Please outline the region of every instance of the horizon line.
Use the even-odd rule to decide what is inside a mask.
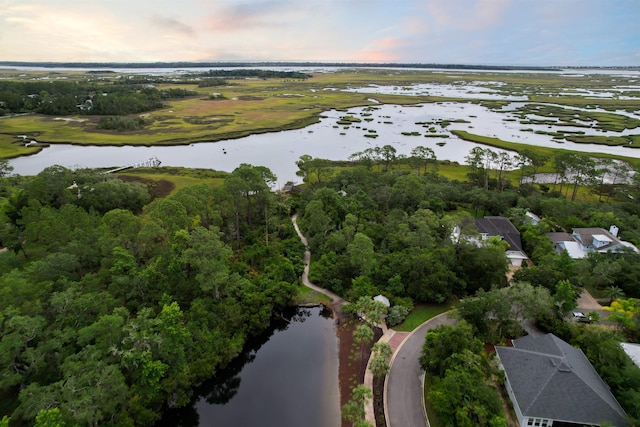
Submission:
[[[510,70],[548,70],[571,69],[640,69],[640,65],[535,65],[513,64],[485,64],[463,63],[437,63],[415,62],[372,62],[350,61],[300,61],[228,60],[206,61],[184,61],[179,60],[175,61],[63,61],[0,61],[0,66],[39,66],[45,68],[57,66],[64,66],[75,68],[100,66],[107,68],[117,68],[123,66],[134,68],[142,68],[152,66],[163,68],[182,66],[188,66],[194,68],[200,68],[214,65],[220,67],[229,67],[267,65],[294,66],[323,66],[346,67],[387,67],[410,68],[452,68]]]

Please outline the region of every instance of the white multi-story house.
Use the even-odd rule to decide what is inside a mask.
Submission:
[[[547,233],[546,236],[551,240],[554,245],[555,250],[559,253],[566,250],[571,258],[578,259],[585,258],[591,252],[598,252],[602,253],[611,252],[619,252],[625,250],[632,250],[639,254],[640,252],[636,246],[629,242],[623,241],[617,237],[619,230],[617,226],[612,225],[608,231],[602,228],[577,228],[573,229],[572,233],[560,232]]]

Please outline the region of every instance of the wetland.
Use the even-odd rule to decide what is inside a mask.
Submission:
[[[438,159],[460,162],[478,142],[460,139],[459,132],[520,144],[633,158],[640,157],[635,149],[640,143],[640,72],[597,74],[558,72],[502,72],[458,70],[340,69],[303,69],[309,78],[228,78],[213,87],[200,84],[207,79],[198,73],[138,70],[131,73],[89,73],[79,70],[0,70],[0,82],[67,81],[90,82],[94,85],[114,85],[121,79],[133,79],[161,92],[180,89],[191,95],[163,101],[161,108],[128,115],[141,121],[143,128],[125,131],[100,130],[100,117],[79,113],[62,116],[29,113],[0,117],[0,156],[13,157],[12,164],[18,174],[34,174],[51,165],[58,164],[70,167],[101,167],[120,166],[156,156],[166,165],[216,169],[229,172],[242,163],[267,166],[278,176],[279,183],[297,180],[295,161],[303,154],[334,160],[347,160],[351,154],[376,145],[393,145],[400,155],[406,155],[417,145],[431,146]]]

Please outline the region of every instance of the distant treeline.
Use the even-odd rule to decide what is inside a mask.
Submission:
[[[47,81],[21,81],[17,82],[7,81],[0,82],[0,115],[33,112],[50,115],[84,114],[93,115],[122,115],[138,113],[154,110],[162,107],[165,100],[182,98],[195,95],[193,91],[178,88],[158,89],[142,82],[130,82],[126,81],[122,84],[98,84],[91,82]]]
[[[306,79],[312,76],[301,72],[291,71],[279,71],[259,69],[245,69],[224,70],[212,69],[207,72],[202,74],[202,76],[207,77],[246,78],[247,77],[268,78],[283,78]]]
[[[56,68],[98,68],[102,69],[115,68],[203,68],[274,67],[343,67],[350,68],[354,67],[409,68],[461,69],[488,70],[513,70],[556,71],[563,68],[577,68],[575,67],[543,66],[513,66],[466,64],[407,63],[370,63],[348,62],[170,62],[136,63],[65,62],[32,62],[0,61],[0,66],[33,67]],[[604,68],[602,67],[579,67],[583,68]],[[605,67],[609,68],[621,68],[619,67]],[[635,67],[622,67],[626,69]]]

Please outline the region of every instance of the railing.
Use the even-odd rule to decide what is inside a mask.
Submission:
[[[143,161],[137,162],[124,166],[109,170],[103,173],[112,173],[131,168],[146,167],[160,167],[161,161],[155,156]]]

